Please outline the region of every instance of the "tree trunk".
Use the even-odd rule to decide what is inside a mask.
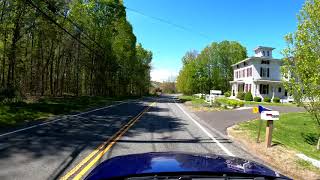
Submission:
[[[317,146],[317,150],[320,150],[320,138],[319,136]]]

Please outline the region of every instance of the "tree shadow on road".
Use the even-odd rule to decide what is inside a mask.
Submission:
[[[17,168],[21,168],[30,166],[37,168],[34,172],[46,167],[55,166],[55,170],[50,173],[53,180],[66,172],[79,159],[78,155],[85,150],[89,153],[96,148],[103,142],[107,140],[131,119],[144,109],[146,108],[146,103],[136,102],[129,104],[124,104],[110,108],[78,116],[69,116],[59,121],[17,133],[0,138],[0,168],[4,171]],[[151,132],[167,132],[182,131],[185,124],[179,119],[168,116],[158,115],[154,113],[148,116],[145,123],[140,123],[141,125],[132,127],[130,131],[126,132],[125,136],[134,136],[140,133]],[[166,113],[170,109],[152,107],[149,112],[159,112]],[[153,128],[148,123],[161,123],[161,127]]]

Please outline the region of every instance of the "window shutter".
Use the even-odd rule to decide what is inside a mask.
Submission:
[[[267,68],[267,77],[269,77],[269,68]]]

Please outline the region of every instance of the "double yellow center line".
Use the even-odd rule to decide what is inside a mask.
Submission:
[[[155,105],[155,101],[146,108],[136,116],[133,118],[118,131],[110,138],[102,144],[92,152],[78,164],[66,174],[62,177],[59,179],[64,180],[70,179],[74,177],[73,179],[80,179],[87,173],[89,169],[91,169],[93,165],[95,165],[103,156],[129,129],[140,119],[142,115],[148,111],[151,107]]]

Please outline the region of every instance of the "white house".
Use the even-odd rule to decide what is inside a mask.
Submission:
[[[282,61],[279,59],[274,59],[272,56],[272,50],[275,48],[259,46],[254,49],[255,55],[256,56],[247,58],[237,63],[232,65],[234,73],[234,80],[230,82],[232,87],[231,96],[236,97],[239,92],[251,92],[254,97],[262,97],[260,98],[269,97],[271,98],[278,97],[281,99],[288,99],[288,95],[281,82],[282,76],[280,70],[281,65]]]

